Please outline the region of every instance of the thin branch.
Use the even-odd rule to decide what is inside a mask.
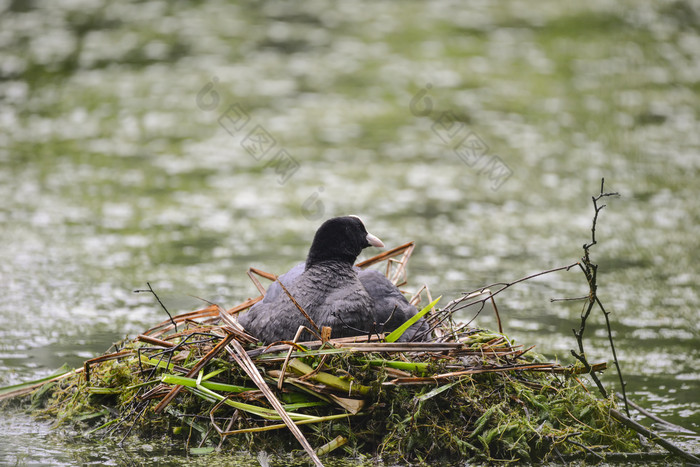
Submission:
[[[597,295],[597,279],[598,265],[592,262],[590,258],[590,248],[597,243],[596,238],[596,229],[599,213],[607,205],[598,205],[598,201],[606,197],[619,196],[618,192],[604,192],[604,178],[601,178],[600,195],[592,197],[594,212],[591,228],[591,242],[583,245],[584,254],[579,265],[586,278],[589,285],[589,292],[588,301],[581,313],[581,323],[578,330],[572,330],[578,343],[579,353],[571,350],[571,354],[584,365],[586,369],[591,368],[586,359],[583,343],[583,337],[587,320],[593,308],[597,304],[603,313],[605,318],[608,336],[617,372],[621,385],[626,412],[629,417],[629,409],[625,390],[626,384],[623,378],[616,352],[612,335],[612,330],[609,318],[609,312],[606,311]],[[592,378],[603,396],[607,398],[607,392],[595,374],[591,373]]]
[[[552,303],[556,302],[571,301],[578,301],[589,300],[589,296],[581,296],[583,297],[563,298],[551,298],[550,301]]]
[[[466,324],[470,324],[481,312],[485,307],[487,301],[492,300],[498,294],[512,286],[531,279],[554,272],[566,270],[567,271],[580,264],[578,262],[565,266],[559,267],[536,273],[526,276],[511,282],[497,282],[463,294],[463,296],[454,300],[449,303],[436,314],[434,323],[428,329],[419,335],[425,336],[441,325],[447,320],[456,312],[474,305],[479,304],[479,308],[472,319]],[[500,316],[496,307],[495,309],[500,333],[502,328]],[[471,300],[480,295],[484,295],[483,299]],[[491,289],[500,286],[500,287],[491,293]]]
[[[175,332],[177,332],[177,325],[172,316],[150,285],[150,282],[147,282],[148,288],[150,289],[146,290],[134,290],[134,293],[139,293],[148,292],[152,293],[162,308],[167,314],[169,318],[175,329]]]
[[[580,443],[567,438],[567,439],[564,440],[569,443],[579,447],[587,452],[591,455],[599,459],[599,460],[603,460],[604,458],[603,456],[597,453],[588,447]]]
[[[679,447],[663,438],[659,435],[627,417],[615,409],[610,409],[611,416],[627,427],[633,429],[653,442],[665,448],[670,452],[679,456],[688,462],[695,465],[700,464],[700,458],[690,453],[685,451]]]
[[[321,331],[316,324],[303,308],[299,304],[295,299],[290,293],[281,281],[278,281],[283,290],[303,316],[304,316],[311,325],[320,339]]]
[[[630,400],[628,402],[630,406],[645,416],[663,425],[663,429],[673,431],[680,433],[691,434],[695,435],[697,433],[693,431],[672,423],[662,418],[657,415],[652,413]],[[615,393],[616,397],[623,400],[623,395],[620,393]]]
[[[607,331],[614,362],[621,386],[622,396],[625,406],[625,410],[628,417],[630,416],[629,409],[629,405],[626,393],[626,387],[627,383],[624,381],[619,361],[617,357],[616,350],[613,339],[611,325],[609,317],[610,312],[607,312],[598,297],[596,295],[596,302],[600,308],[604,315],[606,323]]]

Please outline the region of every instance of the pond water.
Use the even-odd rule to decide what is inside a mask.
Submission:
[[[700,244],[700,124],[700,7],[693,1],[590,1],[575,5],[563,2],[345,2],[141,2],[2,0],[0,10],[0,386],[48,375],[64,363],[76,367],[127,335],[132,336],[166,318],[149,295],[132,293],[150,282],[172,313],[201,308],[201,297],[229,307],[257,293],[244,273],[250,265],[279,274],[303,259],[314,231],[324,218],[351,213],[362,215],[369,229],[391,247],[414,239],[418,245],[410,264],[408,290],[427,283],[433,295],[450,299],[478,287],[577,262],[590,235],[592,202],[605,176],[606,190],[619,192],[600,214],[592,259],[599,264],[599,295],[612,317],[616,346],[631,398],[657,415],[700,432]],[[550,302],[550,298],[579,297],[588,291],[582,274],[574,268],[514,286],[497,298],[506,333],[522,344],[536,344],[539,352],[570,364],[581,302]],[[7,411],[0,422],[0,464],[191,463],[182,447],[133,443],[127,453],[62,436],[21,413]],[[602,315],[592,316],[585,340],[591,361],[611,360]],[[675,442],[698,453],[698,436],[675,437]],[[491,314],[476,318],[479,326],[496,326]],[[604,379],[613,391],[620,389],[610,369]]]

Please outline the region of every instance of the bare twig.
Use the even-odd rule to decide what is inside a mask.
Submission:
[[[149,336],[141,334],[137,336],[137,340],[145,342],[167,348],[171,348],[176,346],[176,344]]]
[[[266,293],[266,290],[260,282],[253,274],[260,276],[269,280],[273,281],[277,280],[277,276],[252,267],[250,267],[247,274],[250,279],[263,297]]]
[[[589,300],[589,296],[588,295],[586,296],[579,297],[565,298],[552,298],[551,297],[550,302],[555,303],[553,302],[573,301],[578,301]]]
[[[491,300],[493,304],[499,328],[499,332],[503,332],[500,316],[493,300],[495,296],[512,286],[543,275],[565,270],[567,271],[579,264],[578,262],[568,265],[543,271],[526,276],[511,282],[497,282],[472,291],[464,293],[463,296],[452,301],[438,312],[434,323],[430,326],[428,330],[421,333],[421,337],[423,337],[431,332],[452,316],[455,312],[478,304],[479,308],[474,317],[468,324],[476,318],[484,308],[487,301]],[[484,295],[483,299],[471,300],[480,295]]]
[[[642,407],[630,400],[628,400],[628,404],[643,415],[663,425],[663,428],[669,430],[681,433],[690,434],[697,434],[696,432],[672,423],[648,411]],[[623,395],[620,393],[615,393],[616,397],[623,400]]]
[[[628,416],[630,416],[627,396],[626,395],[626,387],[627,383],[624,381],[619,361],[617,357],[616,350],[613,339],[612,334],[612,330],[609,315],[611,313],[606,311],[599,298],[596,295],[596,302],[600,308],[603,313],[605,318],[608,337],[610,343],[611,351],[613,355],[613,359],[620,382],[623,399],[625,406],[625,410]]]
[[[303,316],[304,316],[311,325],[316,335],[320,340],[321,336],[321,331],[317,325],[307,313],[299,304],[295,299],[290,293],[281,281],[278,281],[283,290]]]
[[[681,457],[688,462],[696,465],[700,464],[700,458],[697,457],[683,450],[674,444],[661,437],[661,436],[627,417],[615,409],[610,409],[611,416],[627,427],[636,431],[655,443],[663,447],[669,451]]]
[[[569,443],[579,447],[593,456],[600,460],[603,460],[604,458],[603,456],[597,453],[590,448],[586,446],[567,437],[565,441]]]
[[[139,293],[148,292],[152,294],[156,299],[162,308],[166,313],[169,316],[170,320],[174,327],[176,332],[177,332],[177,325],[172,316],[150,285],[150,282],[147,282],[148,288],[148,290],[134,290],[134,293]]]
[[[503,334],[503,329],[499,312],[494,298],[492,294],[491,296],[491,301],[497,321],[498,329],[499,333]]]
[[[581,362],[587,371],[590,367],[585,355],[583,339],[587,321],[593,308],[597,304],[604,315],[614,362],[621,385],[626,412],[629,417],[629,408],[627,402],[625,387],[626,386],[617,357],[613,339],[609,315],[602,304],[597,295],[597,279],[598,265],[592,262],[590,258],[590,248],[597,243],[596,236],[596,226],[600,211],[605,208],[606,204],[598,205],[599,201],[605,197],[620,196],[618,192],[604,192],[604,177],[601,181],[600,195],[592,197],[594,213],[591,229],[591,242],[583,245],[584,254],[579,265],[586,278],[589,285],[588,301],[584,306],[581,315],[581,322],[578,330],[574,329],[573,332],[578,344],[578,352],[571,350],[572,356]],[[603,396],[607,398],[607,392],[597,376],[591,372],[591,377]]]
[[[415,242],[409,242],[405,244],[379,254],[367,260],[357,263],[356,266],[364,269],[372,265],[385,260],[387,261],[386,271],[385,275],[397,287],[406,283],[406,266],[415,247]],[[401,260],[396,260],[392,259],[402,253]],[[391,271],[393,265],[397,265],[393,273]]]

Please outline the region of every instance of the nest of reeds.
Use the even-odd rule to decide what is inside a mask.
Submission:
[[[630,452],[639,445],[633,432],[611,420],[612,398],[594,398],[577,375],[585,371],[582,365],[567,367],[546,360],[529,348],[513,345],[504,334],[453,323],[452,312],[470,304],[484,305],[485,299],[474,294],[464,295],[438,310],[433,300],[422,312],[431,324],[433,338],[426,342],[396,343],[396,333],[387,336],[379,332],[352,338],[324,339],[308,342],[283,342],[264,347],[238,325],[235,316],[261,299],[265,289],[254,274],[274,280],[275,276],[252,269],[248,271],[262,294],[228,310],[213,304],[199,311],[175,316],[133,339],[118,343],[116,351],[87,361],[84,367],[45,382],[30,396],[43,415],[57,417],[60,422],[89,426],[86,433],[92,436],[113,436],[123,440],[129,435],[182,437],[192,450],[242,450],[287,453],[302,445],[318,466],[319,456],[332,451],[348,456],[375,456],[407,462],[465,459],[539,461],[560,459],[582,451]],[[362,268],[386,261],[387,278],[402,286],[412,242],[359,264]],[[593,372],[603,370],[606,364],[592,365]],[[414,304],[421,300],[421,292],[412,298]],[[420,291],[431,299],[425,287]]]

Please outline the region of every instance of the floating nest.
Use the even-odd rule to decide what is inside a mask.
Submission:
[[[580,378],[584,365],[564,367],[510,341],[505,334],[456,324],[452,319],[453,311],[472,305],[482,308],[494,295],[465,294],[439,309],[426,288],[411,298],[415,304],[427,297],[430,304],[422,307],[434,333],[430,342],[395,343],[396,333],[385,335],[380,329],[370,335],[338,339],[323,339],[307,342],[284,342],[265,347],[244,331],[235,317],[261,299],[265,289],[256,277],[276,277],[251,268],[249,274],[262,294],[228,310],[213,304],[201,310],[176,316],[132,339],[120,342],[112,353],[86,361],[84,367],[4,394],[3,399],[21,395],[41,415],[80,427],[87,436],[107,436],[123,440],[130,435],[182,438],[192,452],[258,450],[286,456],[302,447],[318,466],[320,456],[328,454],[406,462],[475,461],[561,461],[592,452],[596,454],[639,451],[637,434],[612,419],[616,408],[614,399],[594,397]],[[400,287],[404,282],[406,265],[414,245],[409,243],[359,264],[362,268],[385,262],[387,277]],[[588,370],[602,371],[606,364],[597,364]]]

